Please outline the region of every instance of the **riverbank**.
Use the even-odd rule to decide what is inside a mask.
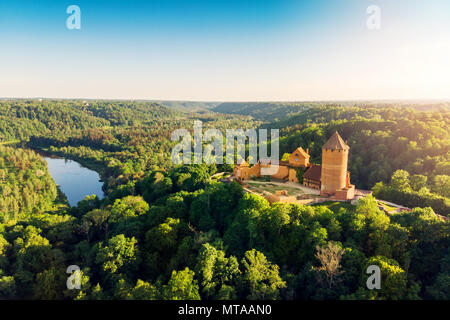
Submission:
[[[45,149],[29,148],[34,152],[46,160],[50,173],[58,188],[58,199],[55,201],[62,205],[67,204],[72,207],[77,205],[78,202],[82,200],[87,196],[95,195],[100,199],[104,198],[106,194],[104,186],[104,182],[98,169],[91,165],[86,165],[87,162],[76,159],[76,157],[70,158],[65,155]]]
[[[27,147],[44,157],[53,158],[57,158],[74,161],[78,163],[84,167],[99,174],[100,180],[103,184],[102,189],[105,194],[107,194],[106,183],[109,177],[106,173],[103,164],[94,163],[93,161],[90,161],[83,158],[79,157],[73,155],[69,156],[63,152],[53,151],[49,148],[40,148],[33,146],[29,146]]]

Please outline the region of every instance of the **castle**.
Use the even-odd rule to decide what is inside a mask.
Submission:
[[[339,200],[346,200],[353,199],[355,195],[355,186],[350,183],[350,173],[347,171],[349,148],[337,131],[332,136],[322,147],[322,165],[311,164],[309,160],[310,159],[309,150],[304,151],[301,147],[297,148],[290,156],[288,161],[280,161],[277,173],[270,176],[272,178],[298,183],[297,171],[304,171],[302,185],[320,190],[320,195]],[[253,177],[261,177],[261,168],[271,164],[264,164],[260,161],[251,167],[247,162],[243,161],[240,164],[236,165],[233,172],[234,176],[242,180],[247,180]]]

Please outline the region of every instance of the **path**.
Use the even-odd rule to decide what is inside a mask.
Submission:
[[[266,181],[268,182],[263,181],[251,180],[247,180],[249,181],[245,181],[245,183],[250,183],[263,184],[270,184],[294,188],[301,190],[303,193],[307,194],[316,195],[320,195],[320,191],[316,189],[310,188],[302,185],[298,183],[290,182]]]

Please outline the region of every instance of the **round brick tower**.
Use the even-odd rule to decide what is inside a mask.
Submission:
[[[337,132],[337,130],[330,139],[323,145],[322,150],[321,182],[321,195],[328,195],[333,194],[338,190],[349,187],[348,182],[347,166],[348,162],[349,147]]]

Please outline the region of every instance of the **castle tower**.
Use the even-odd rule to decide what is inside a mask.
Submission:
[[[322,150],[321,182],[321,195],[327,195],[336,194],[336,191],[339,190],[350,187],[349,178],[347,170],[348,161],[349,147],[337,132],[337,130],[330,139],[323,145]]]

